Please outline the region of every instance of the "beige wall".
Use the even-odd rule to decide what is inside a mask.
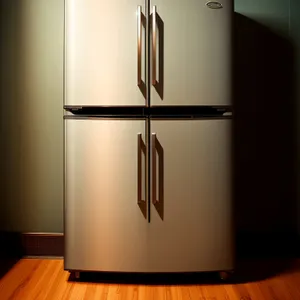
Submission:
[[[1,172],[0,229],[18,231],[57,232],[62,232],[63,228],[62,214],[63,208],[63,118],[62,106],[63,102],[63,0],[0,0],[1,44],[1,79],[0,116],[1,142],[0,146]]]

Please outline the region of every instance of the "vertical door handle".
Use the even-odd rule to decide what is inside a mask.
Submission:
[[[151,152],[152,160],[152,183],[151,181],[152,187],[152,202],[156,209],[159,215],[162,220],[164,219],[164,163],[164,152],[162,146],[157,138],[155,133],[152,133],[152,138],[151,142],[152,146],[152,154]],[[157,173],[158,175],[158,188],[157,185]],[[157,168],[157,157],[158,159],[158,171]],[[158,198],[157,195],[157,188],[158,190]]]
[[[137,137],[137,203],[139,206],[145,218],[147,218],[147,210],[146,201],[143,197],[143,189],[142,191],[143,178],[142,174],[143,170],[142,165],[142,161],[143,153],[145,153],[146,149],[146,147],[142,139],[142,134],[138,132]]]
[[[152,154],[151,152],[152,160],[152,196],[152,203],[155,204],[158,202],[156,198],[156,185],[157,177],[156,179],[157,174],[156,165],[156,134],[154,133],[152,133],[152,142],[151,140],[152,148]]]
[[[157,46],[156,27],[156,6],[153,6],[152,19],[152,85],[156,85],[157,81],[156,76],[156,68],[157,50]]]
[[[137,85],[140,86],[142,81],[141,77],[142,59],[142,48],[142,7],[140,6],[138,6],[137,11]]]
[[[137,172],[138,178],[137,191],[137,198],[138,204],[142,202],[142,134],[140,133],[138,133],[137,138],[137,147],[138,147],[137,151],[138,159],[137,157],[138,161],[137,167],[138,166]]]

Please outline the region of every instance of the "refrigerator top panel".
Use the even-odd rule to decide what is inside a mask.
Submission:
[[[146,74],[145,61],[146,50],[145,46],[146,40],[146,33],[145,0],[65,0],[65,95],[64,105],[113,106],[146,106]]]
[[[167,106],[204,105],[231,105],[232,30],[233,5],[232,0],[209,1],[205,0],[150,0],[151,33],[150,40],[150,64],[151,72],[150,77],[151,90],[150,97],[152,106],[163,105]]]

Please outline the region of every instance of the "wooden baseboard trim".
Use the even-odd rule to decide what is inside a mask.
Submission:
[[[28,233],[6,232],[0,232],[0,254],[9,257],[39,256],[58,257],[62,257],[64,254],[64,235],[61,233]]]
[[[22,239],[23,255],[28,256],[64,256],[64,235],[57,233],[22,233]]]

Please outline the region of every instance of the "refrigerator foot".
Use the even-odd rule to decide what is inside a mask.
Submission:
[[[233,271],[221,271],[220,273],[219,271],[219,276],[222,281],[226,281],[230,279],[232,277],[233,273]]]
[[[77,271],[73,273],[75,274],[74,275],[75,279],[80,279],[80,273],[81,272]]]

